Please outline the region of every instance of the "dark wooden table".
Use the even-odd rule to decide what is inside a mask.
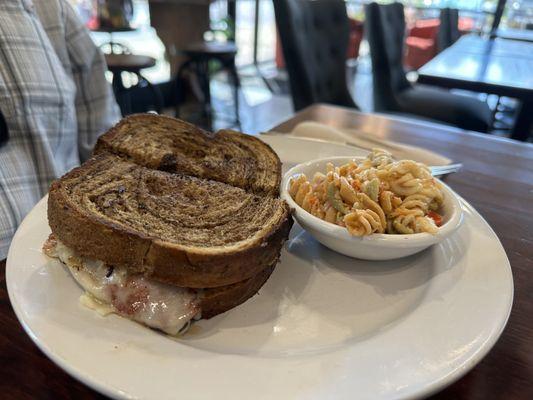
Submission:
[[[124,71],[129,72],[139,73],[141,70],[153,67],[156,63],[156,61],[153,57],[141,55],[127,54],[116,54],[105,54],[105,59],[109,70],[114,73],[119,73]]]
[[[455,88],[510,97],[519,99],[522,103],[512,134],[513,139],[526,140],[530,132],[533,112],[533,43],[529,42],[500,39],[487,39],[474,35],[464,35],[455,44],[445,50],[419,69],[418,82],[448,88]]]
[[[470,400],[505,399],[533,399],[533,162],[533,145],[513,141],[485,135],[469,133],[454,128],[412,120],[358,113],[344,108],[318,105],[308,108],[274,129],[281,132],[289,132],[297,123],[307,120],[317,121],[336,127],[354,128],[374,133],[378,138],[388,139],[429,148],[464,164],[462,172],[447,177],[447,183],[478,210],[494,229],[503,244],[511,263],[515,286],[515,295],[513,309],[507,326],[501,338],[486,358],[462,379],[433,397],[435,399],[466,399]],[[42,354],[23,331],[10,306],[6,290],[4,262],[0,268],[0,391],[3,399],[32,399],[36,398],[59,399],[69,398],[84,399],[102,397],[65,374]]]

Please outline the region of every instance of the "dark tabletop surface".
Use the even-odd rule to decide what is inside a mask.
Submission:
[[[507,40],[498,38],[490,40],[472,34],[463,36],[453,45],[439,54],[418,70],[419,76],[418,82],[452,88],[459,88],[525,99],[533,99],[533,43],[524,41]]]
[[[127,54],[105,54],[105,59],[109,69],[113,72],[126,71],[130,71],[134,72],[138,71],[142,69],[149,68],[155,66],[156,60],[150,56]]]
[[[344,108],[316,105],[298,113],[291,119],[273,129],[282,132],[288,132],[300,121],[311,120],[337,127],[348,127],[375,133],[378,138],[388,139],[429,148],[465,165],[461,172],[447,177],[447,183],[477,209],[493,228],[503,244],[511,263],[514,278],[515,292],[513,309],[507,326],[500,339],[492,350],[471,372],[454,384],[434,396],[435,399],[529,399],[533,397],[533,146],[526,144],[484,135],[467,133],[457,129],[416,121],[358,113]],[[90,399],[103,397],[71,378],[45,357],[24,332],[17,320],[9,303],[5,280],[5,261],[0,264],[0,387],[1,399]]]
[[[237,53],[237,45],[233,42],[228,42],[224,43],[218,42],[199,42],[197,43],[191,43],[179,51],[181,51],[187,54],[207,54],[216,55],[233,54],[233,55]]]

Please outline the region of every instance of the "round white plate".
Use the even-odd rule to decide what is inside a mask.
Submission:
[[[173,339],[114,315],[103,317],[77,303],[81,290],[60,263],[43,256],[41,246],[48,234],[45,197],[32,211],[18,229],[9,252],[7,264],[7,284],[13,308],[28,334],[48,356],[71,375],[97,390],[113,397],[156,399],[186,398],[217,399],[300,399],[407,398],[427,395],[456,380],[474,366],[492,347],[504,328],[512,305],[513,285],[510,265],[498,238],[479,214],[464,201],[465,222],[456,234],[442,243],[413,256],[389,262],[358,261],[335,253],[320,245],[298,226],[294,226],[277,269],[259,294],[241,306],[208,321],[199,321],[183,339]],[[362,155],[361,151],[352,147],[302,139],[264,136],[264,140],[270,143],[287,165],[333,155]]]

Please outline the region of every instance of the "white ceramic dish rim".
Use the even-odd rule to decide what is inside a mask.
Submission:
[[[288,193],[288,186],[291,177],[301,173],[301,170],[313,164],[319,163],[330,162],[334,164],[345,163],[351,160],[361,160],[365,157],[335,156],[337,157],[327,157],[311,160],[297,165],[288,170],[284,175],[281,186],[281,196],[295,212],[297,218],[301,218],[315,229],[339,238],[340,240],[363,241],[369,241],[386,244],[387,246],[398,247],[403,247],[408,242],[413,245],[422,245],[426,243],[436,243],[447,237],[459,227],[463,219],[462,207],[458,198],[451,188],[441,181],[445,195],[445,202],[449,202],[452,209],[452,213],[447,221],[441,226],[436,234],[425,233],[405,234],[383,234],[375,233],[371,235],[359,237],[350,235],[346,228],[324,221],[306,211],[297,204]]]

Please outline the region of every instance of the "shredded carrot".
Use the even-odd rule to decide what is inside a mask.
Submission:
[[[442,216],[439,214],[433,211],[428,211],[428,217],[432,218],[437,226],[441,226],[442,224]]]
[[[361,184],[359,180],[357,179],[352,181],[351,185],[356,191],[360,191]]]

